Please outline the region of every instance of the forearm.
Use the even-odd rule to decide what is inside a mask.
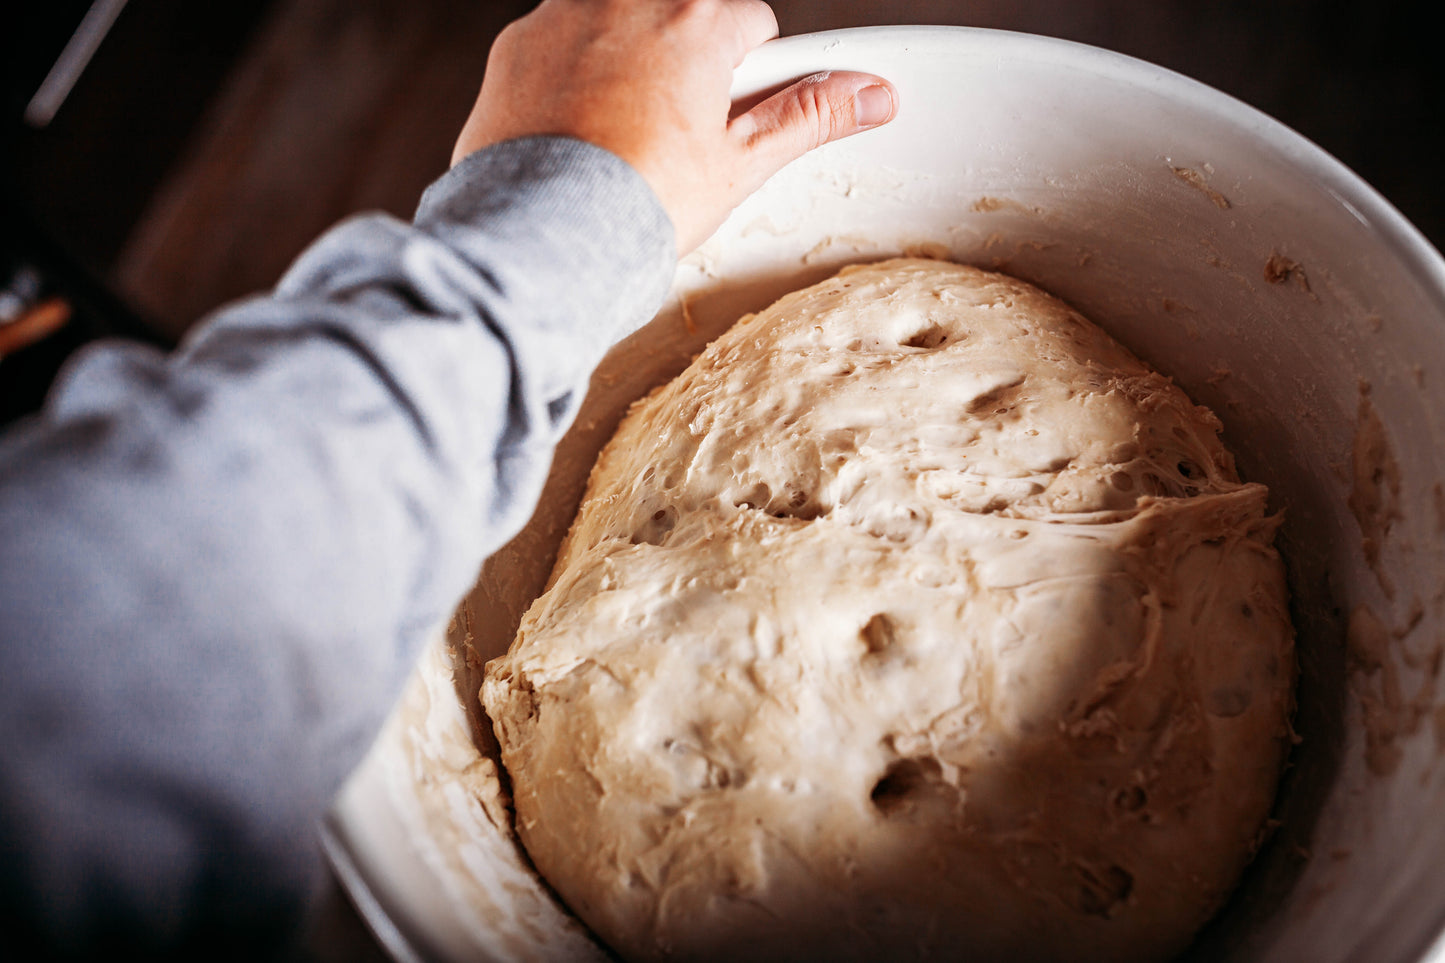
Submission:
[[[5,639],[0,772],[6,901],[53,932],[82,938],[109,919],[168,938],[195,924],[280,927],[317,876],[311,826],[380,723],[427,630],[447,616],[481,564],[529,515],[558,437],[572,417],[593,366],[611,342],[650,316],[666,289],[674,246],[668,219],[637,175],[614,157],[571,140],[505,144],[463,162],[426,195],[413,227],[377,217],[341,225],[302,256],[274,293],[217,314],[170,359],[136,349],[100,348],[71,368],[41,420],[0,442],[0,601]]]

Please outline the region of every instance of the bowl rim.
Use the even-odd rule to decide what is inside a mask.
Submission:
[[[734,72],[733,94],[758,92],[783,76],[801,77],[816,71],[816,57],[823,51],[846,46],[861,64],[853,69],[865,69],[870,47],[923,48],[920,52],[986,56],[1000,62],[1044,64],[1078,71],[1150,91],[1255,138],[1263,149],[1315,180],[1349,215],[1379,238],[1388,252],[1445,310],[1445,257],[1411,221],[1361,176],[1309,138],[1261,110],[1232,95],[1172,69],[1130,55],[1075,41],[1044,35],[995,28],[949,25],[870,25],[790,35],[773,39],[751,52]]]

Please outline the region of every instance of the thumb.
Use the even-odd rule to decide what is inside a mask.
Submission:
[[[832,71],[811,75],[769,97],[731,120],[728,133],[742,155],[742,165],[754,189],[792,160],[823,144],[889,122],[896,114],[898,98],[894,86],[874,75],[856,72]]]

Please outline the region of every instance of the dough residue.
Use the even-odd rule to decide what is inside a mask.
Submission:
[[[1170,170],[1178,179],[1201,192],[1217,207],[1222,210],[1228,210],[1232,206],[1228,198],[1211,186],[1205,174],[1194,168],[1171,165]]]
[[[1400,471],[1382,422],[1371,401],[1369,384],[1359,385],[1358,411],[1352,449],[1352,487],[1347,503],[1360,528],[1362,553],[1387,598],[1394,599],[1395,586],[1382,562],[1381,554],[1394,523],[1400,519]]]
[[[489,664],[482,692],[514,790],[517,829],[535,865],[573,911],[623,957],[742,959],[1164,959],[1177,952],[1229,894],[1262,833],[1288,740],[1295,663],[1284,581],[1263,486],[1240,482],[1214,416],[1062,302],[1006,276],[934,261],[901,259],[848,269],[743,321],[708,347],[680,377],[636,404],[600,457],[547,589],[526,615],[509,654]]]
[[[1309,281],[1304,269],[1299,263],[1276,251],[1270,254],[1265,263],[1263,271],[1263,276],[1268,283],[1279,284],[1292,280],[1299,289],[1307,293],[1311,292]]]

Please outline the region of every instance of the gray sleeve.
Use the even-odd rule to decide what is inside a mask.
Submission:
[[[313,825],[380,725],[430,628],[444,620],[473,581],[481,561],[521,527],[538,496],[555,443],[574,415],[594,366],[609,345],[650,317],[665,296],[675,258],[672,225],[643,180],[615,155],[570,139],[533,138],[493,147],[461,163],[426,192],[412,225],[382,216],[359,217],[330,231],[301,256],[273,293],[219,311],[169,357],[131,344],[100,344],[72,361],[40,416],[0,439],[0,902],[29,929],[64,946],[122,937],[132,949],[251,934],[263,941],[282,938],[322,873]]]

